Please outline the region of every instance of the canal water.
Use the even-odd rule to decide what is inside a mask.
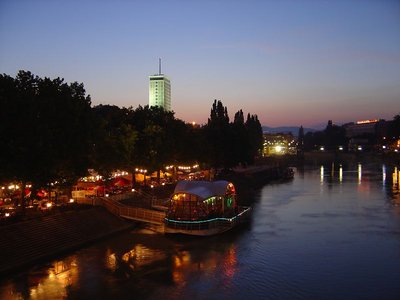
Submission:
[[[165,236],[157,234],[149,228],[139,228],[5,278],[0,281],[0,299],[217,299],[400,299],[400,198],[398,186],[399,170],[381,165],[358,164],[345,166],[335,164],[297,169],[294,180],[270,184],[257,191],[254,199],[252,220],[248,225],[219,236],[203,238]]]

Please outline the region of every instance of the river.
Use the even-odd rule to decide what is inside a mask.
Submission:
[[[343,166],[334,164],[297,169],[294,180],[266,185],[255,193],[252,220],[248,225],[218,236],[202,238],[167,236],[156,234],[149,228],[142,227],[101,242],[1,279],[0,284],[0,299],[214,299],[400,299],[400,197],[398,183],[399,170],[381,165],[356,164]]]

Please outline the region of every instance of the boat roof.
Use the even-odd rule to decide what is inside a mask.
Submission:
[[[193,194],[203,199],[207,199],[213,196],[221,196],[225,195],[229,182],[224,180],[218,181],[178,181],[173,194],[180,193],[186,193]]]

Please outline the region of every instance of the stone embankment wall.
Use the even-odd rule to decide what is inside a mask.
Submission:
[[[57,254],[78,248],[86,244],[127,229],[131,228],[132,224],[125,221],[111,214],[105,208],[99,207],[89,209],[60,213],[0,227],[0,276],[9,271],[29,265],[41,259],[48,258]]]

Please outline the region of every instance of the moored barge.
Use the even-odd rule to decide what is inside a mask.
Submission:
[[[179,181],[176,186],[169,203],[169,206],[165,220],[165,233],[176,233],[192,235],[205,236],[218,234],[226,231],[248,220],[251,212],[251,207],[238,206],[235,189],[234,185],[230,182],[222,180],[213,182],[205,181]]]

